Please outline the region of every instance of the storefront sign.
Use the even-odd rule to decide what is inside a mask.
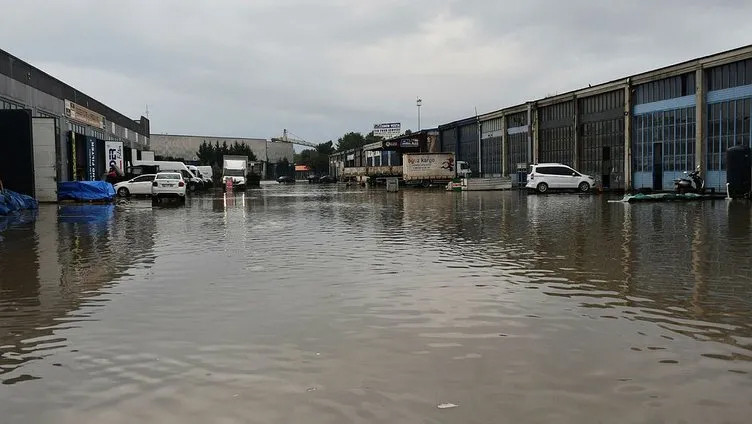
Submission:
[[[395,148],[399,147],[400,144],[399,141],[395,140],[386,140],[382,142],[382,144],[384,149]]]
[[[103,116],[82,106],[79,105],[68,100],[65,100],[65,116],[72,120],[92,126],[97,128],[104,129],[105,125]]]
[[[98,180],[97,175],[97,166],[96,143],[96,139],[93,137],[86,137],[86,154],[87,164],[86,168],[87,176],[87,180],[92,181]]]
[[[390,138],[398,136],[401,132],[401,123],[382,123],[380,124],[374,124],[373,128],[373,132],[374,136],[379,136],[385,138]]]
[[[115,141],[106,141],[105,144],[105,152],[107,163],[107,171],[112,166],[116,167],[120,172],[124,171],[124,160],[123,143]]]
[[[416,138],[411,138],[409,139],[404,139],[400,140],[400,147],[403,148],[418,148],[419,146],[419,140]]]

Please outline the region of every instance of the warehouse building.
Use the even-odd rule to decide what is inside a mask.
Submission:
[[[560,162],[592,175],[607,189],[638,189],[673,190],[673,180],[684,172],[699,166],[709,188],[725,191],[725,151],[736,144],[751,145],[750,117],[752,110],[752,45],[739,48],[562,94],[529,102],[439,126],[441,150],[455,152],[460,160],[468,162],[475,176],[512,176],[513,181],[524,184],[524,173],[531,163]]]
[[[0,178],[7,188],[35,196],[42,201],[57,201],[57,181],[86,180],[99,180],[112,163],[122,169],[134,158],[140,158],[140,152],[149,149],[149,120],[142,116],[137,120],[133,120],[9,53],[0,49],[0,133],[4,134],[0,141]]]
[[[201,145],[205,142],[212,145],[225,145],[230,146],[234,144],[247,145],[256,157],[256,161],[262,164],[262,173],[265,178],[277,178],[279,174],[276,170],[276,164],[285,160],[291,165],[294,161],[294,149],[292,143],[271,141],[266,139],[260,138],[226,137],[167,134],[151,134],[151,147],[155,155],[170,158],[176,158],[192,164],[199,160],[197,153]]]

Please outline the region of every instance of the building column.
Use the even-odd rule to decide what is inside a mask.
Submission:
[[[581,169],[579,162],[579,127],[579,117],[578,98],[575,96],[573,96],[573,132],[574,130],[573,139],[573,163],[572,165],[574,169]]]
[[[632,145],[631,141],[632,127],[632,90],[631,81],[628,79],[626,83],[624,96],[625,100],[624,109],[624,166],[625,190],[632,190],[632,175],[631,171],[632,153]]]
[[[695,166],[699,167],[701,175],[706,178],[705,154],[706,150],[707,140],[706,122],[707,110],[705,79],[704,71],[701,66],[695,71],[696,93],[695,97],[696,107],[696,112],[695,157]]]
[[[539,159],[539,127],[538,110],[537,105],[532,109],[532,135],[533,163],[538,163]]]
[[[508,168],[507,150],[508,138],[507,129],[506,116],[502,115],[501,118],[501,131],[502,135],[501,152],[501,162],[502,177],[507,176],[509,171]]]

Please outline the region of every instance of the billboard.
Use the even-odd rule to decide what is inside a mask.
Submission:
[[[105,155],[107,163],[106,169],[109,170],[110,166],[115,166],[120,172],[124,172],[124,160],[123,143],[118,141],[105,141]]]
[[[379,136],[388,139],[397,136],[401,134],[401,123],[382,123],[378,124],[374,124],[373,128],[373,132],[374,136]]]
[[[64,100],[65,110],[65,116],[72,120],[80,122],[100,129],[104,129],[104,116],[68,100]]]
[[[422,154],[403,154],[403,176],[404,180],[428,179],[451,179],[456,175],[455,168],[455,161],[453,153],[426,153]]]

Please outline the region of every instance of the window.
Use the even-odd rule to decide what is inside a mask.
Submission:
[[[177,180],[181,179],[181,178],[180,174],[174,173],[161,173],[156,176],[156,179],[161,180]]]
[[[136,182],[149,182],[154,180],[155,179],[155,175],[143,175],[145,176],[140,176],[134,179],[133,180],[134,184]]]

